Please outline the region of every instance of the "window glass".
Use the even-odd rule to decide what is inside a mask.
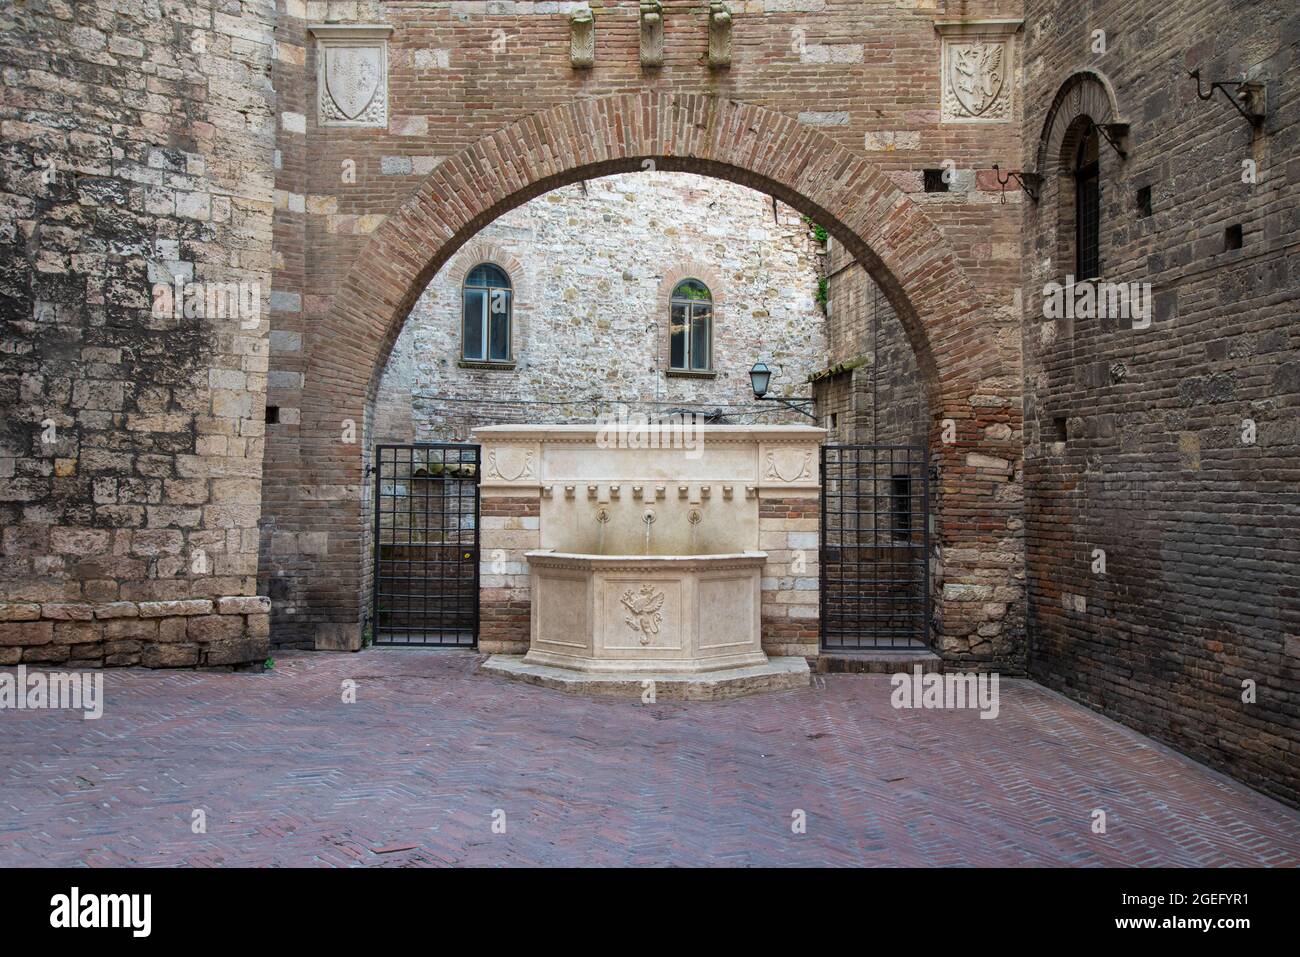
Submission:
[[[690,352],[692,369],[701,371],[710,369],[710,357],[709,352],[711,311],[707,305],[695,305],[692,312]]]
[[[483,319],[486,294],[482,289],[465,288],[464,293],[463,320],[464,330],[464,358],[469,359],[483,359]]]
[[[687,305],[674,302],[672,307],[670,338],[670,362],[672,368],[681,369],[686,367],[686,343]]]
[[[670,353],[670,368],[693,371],[708,371],[712,369],[711,354],[711,328],[712,296],[707,286],[694,278],[681,281],[675,288],[671,300]]]
[[[495,288],[490,291],[489,298],[490,317],[489,322],[489,335],[490,359],[494,361],[508,361],[510,357],[509,335],[510,311],[510,291],[505,289]]]
[[[1100,273],[1100,200],[1099,159],[1099,135],[1094,127],[1084,137],[1077,156],[1075,173],[1076,199],[1076,280],[1099,278]]]
[[[511,361],[511,322],[512,294],[510,279],[503,270],[491,263],[482,263],[473,268],[466,277],[463,292],[463,357],[468,360],[506,362]]]

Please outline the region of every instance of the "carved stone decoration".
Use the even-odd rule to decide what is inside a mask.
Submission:
[[[1021,21],[1001,20],[940,21],[935,24],[941,35],[941,117],[943,122],[1007,122],[1013,120],[1014,60],[1013,35],[1021,27]]]
[[[726,4],[718,0],[711,0],[709,16],[708,60],[712,69],[725,69],[731,65],[731,50],[732,16]]]
[[[487,458],[486,478],[508,482],[516,482],[522,479],[535,478],[535,450],[516,447],[502,447],[489,450]]]
[[[594,37],[594,18],[590,9],[580,9],[572,14],[570,20],[571,41],[570,52],[571,66],[575,69],[591,69],[594,65],[595,42]]]
[[[320,126],[367,127],[386,128],[388,123],[387,40],[393,29],[390,25],[316,24],[308,28],[317,41],[317,121]]]
[[[621,596],[621,602],[630,614],[624,619],[628,627],[638,634],[641,645],[648,645],[654,635],[658,634],[662,618],[661,609],[665,600],[665,592],[645,583],[636,594],[630,588]]]
[[[661,0],[640,0],[640,62],[642,66],[657,67],[663,65],[664,41],[663,12]]]
[[[764,474],[764,479],[788,483],[804,481],[811,479],[813,450],[805,448],[781,448],[767,450]]]

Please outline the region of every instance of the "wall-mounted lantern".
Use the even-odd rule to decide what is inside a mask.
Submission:
[[[813,398],[772,396],[767,395],[770,386],[772,371],[765,363],[758,361],[750,370],[751,386],[756,400],[776,402],[802,414],[816,421],[816,415],[811,410],[814,406]]]

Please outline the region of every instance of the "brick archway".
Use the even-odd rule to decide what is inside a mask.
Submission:
[[[885,174],[816,130],[772,110],[709,96],[645,92],[579,101],[525,117],[442,163],[374,233],[350,269],[312,340],[304,388],[300,437],[303,479],[296,508],[278,525],[329,536],[325,553],[302,573],[306,605],[295,617],[313,623],[317,648],[358,648],[364,612],[361,487],[364,478],[362,422],[393,343],[406,317],[428,282],[458,249],[501,214],[539,195],[582,179],[649,169],[705,174],[766,192],[817,220],[854,255],[890,299],[915,351],[931,397],[933,450],[943,478],[936,540],[943,551],[943,589],[935,606],[941,634],[959,639],[983,624],[988,603],[1020,604],[1019,478],[1021,409],[997,393],[1018,395],[1018,365],[1001,353],[995,326],[945,238]],[[1001,650],[984,658],[1006,665],[1023,643],[1013,628]],[[961,640],[944,648],[950,657],[963,658]],[[351,421],[356,441],[344,441]]]

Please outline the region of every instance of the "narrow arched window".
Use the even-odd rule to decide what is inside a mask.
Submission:
[[[707,286],[695,279],[687,279],[676,285],[671,298],[670,336],[670,366],[672,370],[705,372],[712,370],[712,296]]]
[[[1098,278],[1100,274],[1100,191],[1099,168],[1099,136],[1095,125],[1090,124],[1078,147],[1074,169],[1075,185],[1076,260],[1075,267],[1077,280]]]
[[[489,263],[482,263],[473,268],[466,277],[463,289],[463,358],[470,361],[511,362],[511,323],[512,289],[510,279],[502,269]]]

